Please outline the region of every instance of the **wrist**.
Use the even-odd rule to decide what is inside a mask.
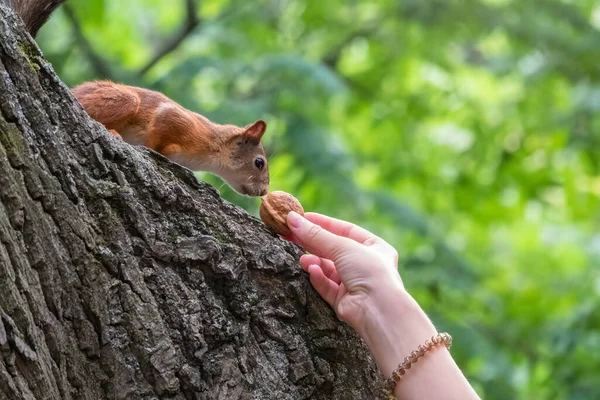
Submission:
[[[403,359],[425,341],[437,333],[433,324],[418,304],[403,287],[392,290],[383,290],[369,298],[365,305],[365,311],[363,323],[356,329],[371,351],[381,370],[385,376],[389,375],[398,364]]]

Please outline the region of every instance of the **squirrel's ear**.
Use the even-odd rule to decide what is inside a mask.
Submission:
[[[252,124],[247,126],[244,134],[246,138],[255,143],[259,143],[264,135],[266,128],[266,122],[262,120],[258,120]]]

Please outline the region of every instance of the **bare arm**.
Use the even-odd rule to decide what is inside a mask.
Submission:
[[[398,290],[384,293],[369,306],[367,321],[359,333],[371,351],[385,377],[389,376],[393,370],[403,359],[425,341],[437,333],[435,327],[413,298],[405,291]],[[395,394],[400,399],[475,399],[479,398],[462,373],[445,347],[441,346],[428,353],[411,368],[396,386]]]
[[[290,213],[288,221],[292,234],[289,239],[303,246],[312,255],[304,255],[301,260],[302,267],[310,274],[311,284],[334,309],[340,319],[345,321],[359,333],[371,351],[383,374],[387,377],[405,357],[438,332],[423,310],[405,289],[397,270],[397,252],[386,242],[358,226],[318,214],[307,213],[305,219],[294,213]],[[454,361],[448,350],[443,347],[437,347],[428,353],[411,368],[397,385],[395,395],[402,400],[451,399],[467,400],[479,398]]]

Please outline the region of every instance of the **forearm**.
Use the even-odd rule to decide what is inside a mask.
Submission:
[[[403,290],[383,290],[384,295],[372,297],[365,319],[365,323],[359,332],[369,347],[382,372],[386,377],[414,350],[437,333],[433,324],[411,296]],[[439,346],[430,351],[408,370],[396,387],[395,395],[401,400],[454,399],[478,399],[478,397],[462,373],[445,347]]]

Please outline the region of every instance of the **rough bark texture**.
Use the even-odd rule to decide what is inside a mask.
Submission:
[[[348,327],[338,321],[328,306],[317,296],[298,266],[299,248],[270,234],[262,223],[239,208],[222,200],[214,188],[196,181],[191,172],[146,149],[129,146],[108,134],[101,126],[91,121],[40,53],[16,16],[0,3],[0,399],[373,399],[380,382],[378,372],[363,344]]]

